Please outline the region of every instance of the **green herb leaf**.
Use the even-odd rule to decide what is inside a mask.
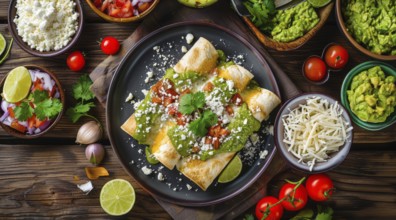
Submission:
[[[32,94],[33,103],[36,104],[45,100],[49,98],[49,95],[47,91],[45,90],[39,91],[41,90],[35,90]]]
[[[81,116],[86,116],[89,111],[90,111],[91,107],[95,107],[95,104],[92,102],[90,102],[85,104],[79,103],[74,107],[73,108],[69,108],[66,112],[66,114],[73,123],[77,122]]]
[[[333,213],[333,209],[332,208],[327,206],[323,207],[319,205],[317,207],[318,213],[315,219],[316,220],[331,220],[332,218]]]
[[[20,121],[25,121],[33,115],[33,113],[34,109],[27,103],[29,102],[23,102],[18,106],[16,106],[14,110],[16,119],[18,119]]]
[[[218,119],[216,114],[215,114],[210,110],[205,110],[202,116],[199,118],[195,120],[190,123],[189,128],[194,134],[200,137],[202,137],[206,135],[209,127],[214,125],[217,124]]]
[[[255,220],[254,216],[251,214],[246,214],[243,219],[244,220]]]
[[[205,104],[205,96],[203,92],[198,92],[194,94],[187,94],[182,96],[180,102],[178,111],[185,115],[193,113],[195,111],[200,108],[203,108]]]
[[[43,120],[47,118],[52,118],[58,115],[61,111],[63,107],[62,104],[59,99],[47,99],[39,103],[36,103],[36,108],[35,106],[34,112],[39,120]]]
[[[91,84],[92,86],[92,81],[89,77],[88,75],[82,75],[79,79],[79,80],[73,87],[73,95],[76,100],[82,99],[80,100],[85,101],[86,101],[90,100],[94,98],[94,95],[90,89]]]
[[[314,214],[313,210],[307,208],[302,210],[301,210],[297,215],[290,219],[291,220],[311,220]]]
[[[270,32],[273,28],[273,24],[271,20],[273,16],[276,12],[275,5],[273,0],[249,0],[244,2],[244,4],[252,16],[252,22],[259,28],[265,32]]]

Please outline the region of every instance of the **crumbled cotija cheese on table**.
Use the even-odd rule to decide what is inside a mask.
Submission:
[[[33,49],[40,51],[45,51],[58,50],[64,47],[70,42],[78,27],[78,14],[75,9],[76,3],[72,0],[17,0],[16,6],[16,16],[14,20],[17,28],[18,35],[22,37],[22,40],[26,43]]]

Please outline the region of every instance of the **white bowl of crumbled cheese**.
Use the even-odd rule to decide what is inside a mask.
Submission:
[[[329,171],[342,163],[347,156],[351,147],[353,135],[352,129],[353,129],[350,117],[344,107],[336,100],[326,95],[315,93],[305,93],[289,100],[283,105],[278,113],[274,126],[275,142],[277,148],[290,166],[301,171],[309,173],[317,173]]]
[[[8,23],[14,39],[23,50],[33,55],[43,57],[52,57],[64,53],[76,43],[81,33],[83,25],[83,10],[80,0],[11,0],[8,12]]]

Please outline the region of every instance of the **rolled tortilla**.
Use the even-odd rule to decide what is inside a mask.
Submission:
[[[203,190],[206,191],[207,189],[231,160],[236,153],[237,152],[231,152],[225,153],[218,154],[211,158],[205,161],[198,159],[193,159],[189,157],[181,159],[177,164],[177,169],[196,184]]]
[[[193,71],[205,75],[211,73],[216,66],[217,65],[218,53],[214,47],[209,41],[204,38],[200,37],[198,40],[173,68],[178,73],[183,73],[187,71]]]
[[[137,124],[136,123],[135,115],[133,114],[124,122],[125,123],[121,125],[121,129],[133,137],[135,135],[136,129]]]
[[[268,119],[269,115],[273,109],[275,109],[281,102],[280,98],[277,95],[270,91],[266,89],[258,87],[256,87],[250,90],[246,91],[245,91],[241,94],[243,99],[247,104],[249,109],[257,120],[261,122],[264,120]]]
[[[232,80],[234,83],[234,87],[239,91],[243,91],[250,81],[254,76],[253,74],[240,65],[234,64],[235,65],[226,66],[228,67],[219,68],[219,77],[226,78],[224,79]]]
[[[180,155],[176,150],[172,143],[167,134],[169,128],[173,126],[174,124],[170,122],[169,121],[166,125],[162,127],[157,135],[154,140],[152,145],[151,146],[151,151],[155,158],[159,161],[166,167],[171,170],[175,167],[176,163],[180,160]]]

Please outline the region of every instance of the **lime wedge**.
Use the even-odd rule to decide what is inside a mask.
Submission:
[[[219,183],[227,183],[232,181],[238,177],[241,172],[242,168],[242,162],[238,155],[236,155],[229,163],[225,168],[220,174],[218,180]]]
[[[18,102],[26,98],[29,93],[30,89],[32,83],[31,76],[27,68],[20,66],[10,71],[5,80],[3,90],[3,96],[7,102],[9,102],[13,103]]]
[[[3,35],[0,33],[0,56],[3,54],[6,48],[6,46],[7,44],[5,39]]]
[[[322,7],[330,3],[333,0],[308,0],[308,1],[313,7],[318,8]]]
[[[119,216],[123,215],[127,213],[131,210],[134,205],[135,201],[135,193],[134,189],[131,184],[127,181],[123,179],[115,179],[106,183],[101,190],[100,197],[100,204],[104,211],[110,215],[115,216]]]

